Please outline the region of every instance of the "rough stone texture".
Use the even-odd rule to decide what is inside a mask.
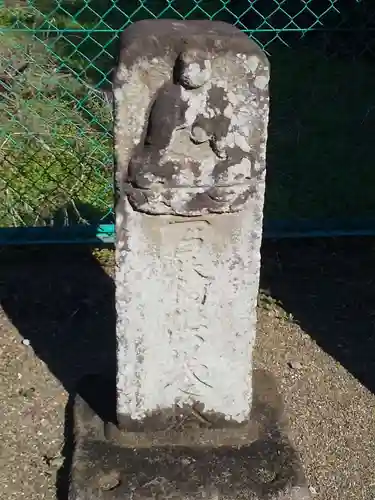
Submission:
[[[282,406],[273,380],[267,372],[257,370],[254,375],[254,397],[251,424],[236,435],[231,428],[230,432],[218,430],[210,431],[201,430],[200,434],[194,429],[184,428],[177,431],[136,433],[121,432],[112,421],[115,417],[115,410],[112,415],[108,410],[115,407],[115,401],[110,398],[113,381],[89,376],[83,380],[77,392],[81,395],[92,394],[87,398],[88,403],[80,396],[76,398],[74,424],[76,445],[72,464],[69,500],[114,500],[162,498],[197,499],[282,500],[310,500],[311,496],[305,484],[300,462],[285,433]],[[179,440],[176,445],[176,434]]]
[[[125,427],[163,429],[193,415],[210,427],[247,424],[251,403],[251,360],[255,331],[265,173],[265,156],[268,116],[268,62],[261,50],[240,31],[226,23],[198,21],[179,22],[162,20],[138,22],[124,31],[114,86],[116,115],[115,142],[117,165],[116,247],[117,255],[116,287],[118,358],[118,412]]]
[[[261,238],[261,203],[251,205],[252,210],[242,212],[238,215],[230,214],[199,220],[166,220],[134,212],[128,204],[126,241],[120,241],[117,256],[118,265],[116,278],[118,355],[118,412],[141,420],[157,410],[177,406],[171,417],[182,411],[185,404],[200,403],[212,425],[219,415],[240,422],[248,420],[251,400],[251,352],[255,338],[256,308],[260,261],[259,247]]]
[[[200,215],[204,213],[223,213],[241,210],[257,189],[257,184],[264,181],[266,138],[268,115],[268,97],[269,63],[260,48],[238,29],[221,22],[160,20],[140,22],[125,30],[121,42],[120,56],[114,82],[116,117],[115,133],[116,137],[117,176],[120,199],[127,199],[136,210],[156,214]]]

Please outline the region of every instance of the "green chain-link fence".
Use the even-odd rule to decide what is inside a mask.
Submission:
[[[15,243],[35,238],[63,239],[74,242],[83,237],[99,235],[110,238],[113,230],[112,147],[112,110],[110,86],[111,70],[115,61],[119,31],[134,21],[147,18],[215,19],[233,23],[250,35],[268,52],[272,66],[272,105],[268,154],[268,185],[266,205],[266,228],[325,228],[350,229],[353,225],[370,227],[370,221],[375,218],[373,137],[375,129],[375,7],[374,2],[339,0],[76,0],[9,0],[0,4],[0,243],[11,235]]]

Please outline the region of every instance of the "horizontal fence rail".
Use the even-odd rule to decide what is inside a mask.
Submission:
[[[111,73],[115,64],[119,32],[135,21],[148,18],[206,19],[226,21],[246,32],[268,53],[271,63],[271,113],[268,147],[268,172],[265,214],[265,234],[270,237],[291,236],[315,236],[375,233],[375,218],[373,133],[375,128],[375,2],[334,0],[169,0],[60,0],[0,1],[0,243],[70,242],[113,242],[113,179]]]

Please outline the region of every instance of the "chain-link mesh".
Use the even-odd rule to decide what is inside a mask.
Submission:
[[[266,217],[270,220],[346,218],[375,216],[372,136],[375,129],[374,109],[375,93],[374,36],[375,2],[340,0],[86,0],[34,1],[8,0],[0,5],[0,227],[88,225],[112,221],[112,112],[110,78],[116,55],[118,35],[129,23],[146,18],[206,19],[226,21],[235,25],[253,37],[269,54],[272,67],[271,92],[272,104],[268,158],[268,182]]]

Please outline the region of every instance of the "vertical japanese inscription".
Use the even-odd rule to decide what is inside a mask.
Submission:
[[[208,317],[206,313],[209,306],[209,290],[210,284],[214,277],[213,269],[214,263],[210,254],[210,233],[212,229],[207,221],[188,222],[172,223],[165,226],[163,236],[165,240],[177,242],[173,252],[174,267],[176,272],[175,279],[176,294],[175,311],[170,311],[174,318],[170,318],[175,327],[175,331],[171,330],[171,341],[174,345],[174,333],[179,338],[182,334],[191,339],[190,344],[191,348],[187,351],[175,353],[184,367],[180,390],[191,392],[192,401],[201,397],[200,384],[213,388],[213,383],[210,379],[209,367],[201,361],[201,355],[200,350],[203,344],[209,341],[207,337],[210,326]]]

